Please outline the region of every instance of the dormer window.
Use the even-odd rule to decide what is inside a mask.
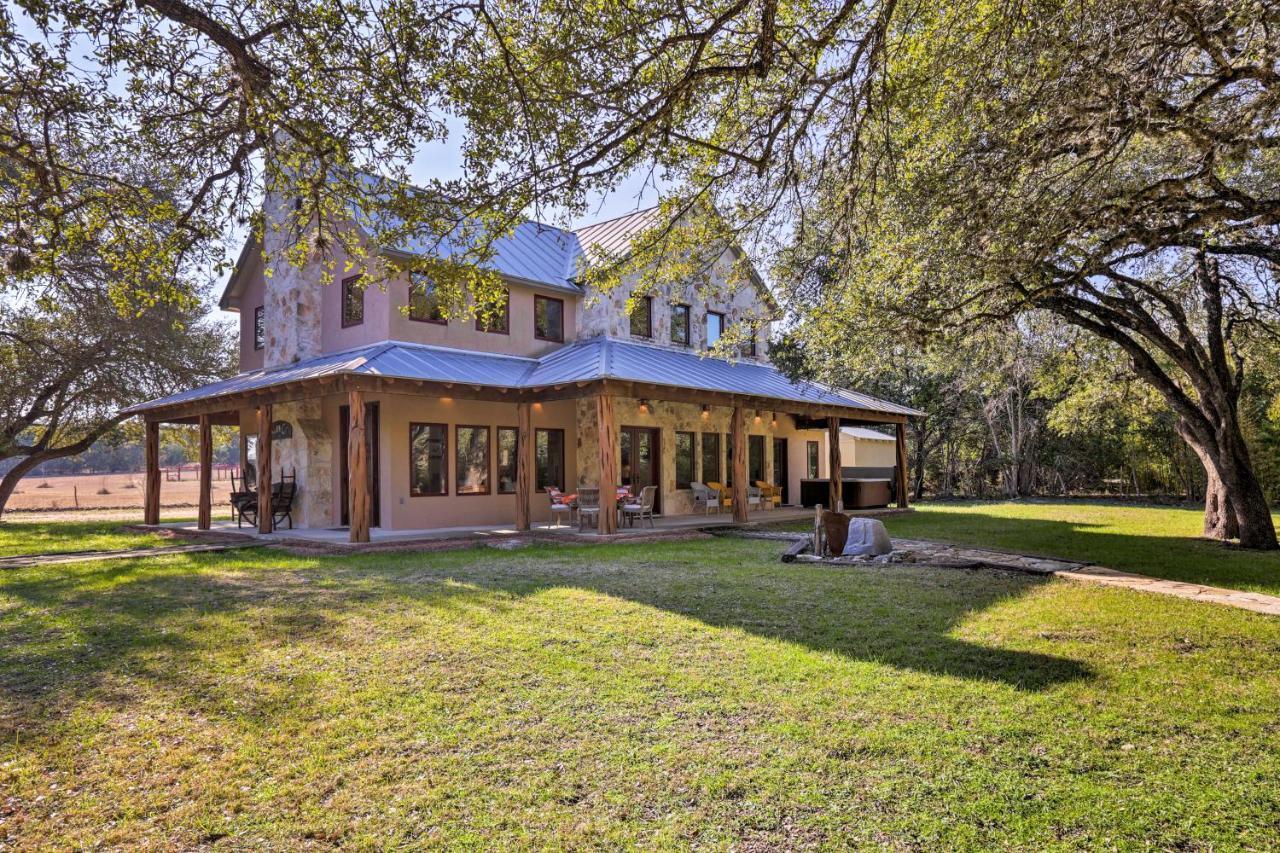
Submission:
[[[410,273],[410,279],[408,305],[408,316],[411,320],[441,325],[447,325],[447,320],[440,306],[434,283],[425,276],[419,273]]]
[[[690,311],[690,306],[683,304],[672,304],[671,309],[671,341],[676,344],[687,346],[691,344]]]
[[[534,329],[535,337],[540,340],[562,343],[564,339],[564,300],[540,295],[534,295]]]
[[[360,285],[361,276],[357,275],[342,280],[342,327],[348,327],[362,324],[364,317],[364,287]]]
[[[706,345],[708,349],[712,348],[724,334],[725,326],[725,314],[716,312],[708,312],[706,322]]]
[[[652,338],[652,296],[644,296],[639,298],[633,297],[633,306],[630,317],[630,327],[631,335],[637,337]]]

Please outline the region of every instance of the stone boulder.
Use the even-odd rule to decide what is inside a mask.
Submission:
[[[883,523],[877,519],[865,518],[850,518],[846,538],[841,555],[846,556],[879,556],[889,554],[892,550],[891,540]]]

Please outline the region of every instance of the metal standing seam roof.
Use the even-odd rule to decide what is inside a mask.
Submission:
[[[535,388],[605,379],[639,382],[689,390],[702,390],[885,413],[918,416],[924,412],[852,391],[809,382],[791,380],[770,365],[746,361],[730,362],[689,351],[603,338],[594,338],[569,344],[539,359],[460,350],[436,346],[389,341],[308,359],[285,367],[250,371],[231,378],[143,403],[124,410],[129,414],[268,388],[293,382],[344,374],[456,383],[498,388]]]

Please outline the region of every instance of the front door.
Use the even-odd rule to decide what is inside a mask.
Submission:
[[[379,411],[377,402],[367,402],[366,407],[366,451],[368,460],[367,469],[369,482],[368,487],[370,499],[370,527],[380,527],[380,503],[378,442],[379,428]],[[341,525],[349,526],[349,463],[348,445],[350,422],[349,406],[342,405],[339,412],[340,424],[340,441],[338,449],[340,476],[340,491]]]
[[[773,442],[773,484],[781,486],[782,504],[790,504],[788,486],[788,461],[787,438],[775,438]]]
[[[624,426],[620,431],[621,465],[621,484],[630,487],[633,494],[638,497],[642,488],[648,486],[660,486],[660,467],[659,430],[654,428],[628,427]],[[661,491],[659,487],[655,496],[655,512],[661,512]]]

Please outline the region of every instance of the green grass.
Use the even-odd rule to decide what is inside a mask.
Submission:
[[[993,547],[1093,562],[1112,568],[1176,580],[1280,595],[1280,551],[1264,552],[1249,551],[1201,539],[1203,516],[1199,510],[1099,502],[1022,501],[990,503],[924,503],[915,514],[885,519],[892,535]]]
[[[710,541],[316,558],[262,550],[90,563],[0,574],[0,846],[298,847],[741,847],[864,846],[910,848],[1263,848],[1280,833],[1280,619],[1192,602],[1001,572],[782,565],[780,542]]]
[[[6,520],[0,526],[0,557],[61,552],[106,550],[156,546],[170,543],[160,535],[126,530],[119,521],[66,522],[62,521],[40,522]]]

